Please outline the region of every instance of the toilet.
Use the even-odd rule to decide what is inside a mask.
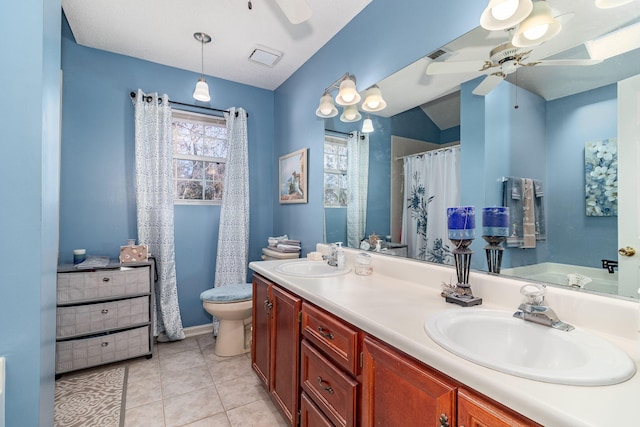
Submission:
[[[250,328],[252,313],[252,283],[244,283],[246,284],[231,285],[213,288],[202,292],[200,296],[205,310],[219,320],[218,332],[214,352],[217,356],[233,356],[250,352],[250,347],[247,343],[246,337],[250,337]]]

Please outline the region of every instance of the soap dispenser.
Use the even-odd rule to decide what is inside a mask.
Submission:
[[[342,246],[342,242],[336,242],[337,247],[336,252],[336,256],[337,266],[338,270],[344,270],[345,268],[345,255]]]

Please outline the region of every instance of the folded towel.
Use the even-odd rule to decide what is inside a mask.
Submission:
[[[281,243],[288,239],[288,235],[285,234],[285,235],[274,237],[268,237],[268,242],[269,246],[277,246],[278,243]]]
[[[277,251],[270,248],[263,248],[262,251],[263,255],[268,257],[271,259],[290,259],[299,258],[300,254],[299,252],[286,253],[280,252]]]
[[[278,244],[276,248],[274,248],[270,247],[270,248],[279,252],[299,252],[302,248],[299,246],[292,245]]]
[[[299,240],[286,239],[278,243],[289,245],[301,246],[301,241]]]

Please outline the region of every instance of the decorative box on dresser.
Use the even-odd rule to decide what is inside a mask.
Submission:
[[[56,375],[77,370],[142,356],[152,358],[153,338],[154,280],[153,264],[149,261],[129,264],[112,264],[100,269],[77,269],[70,265],[59,266],[57,277],[56,337]]]

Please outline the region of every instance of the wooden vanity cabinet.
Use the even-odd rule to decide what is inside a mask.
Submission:
[[[270,281],[258,275],[254,275],[253,282],[253,318],[252,341],[252,367],[269,392],[272,400],[278,407],[291,426],[297,426],[300,390],[299,386],[300,320],[301,299],[285,291]]]
[[[505,407],[494,402],[472,390],[461,387],[458,390],[458,425],[461,427],[543,427],[527,418]]]

